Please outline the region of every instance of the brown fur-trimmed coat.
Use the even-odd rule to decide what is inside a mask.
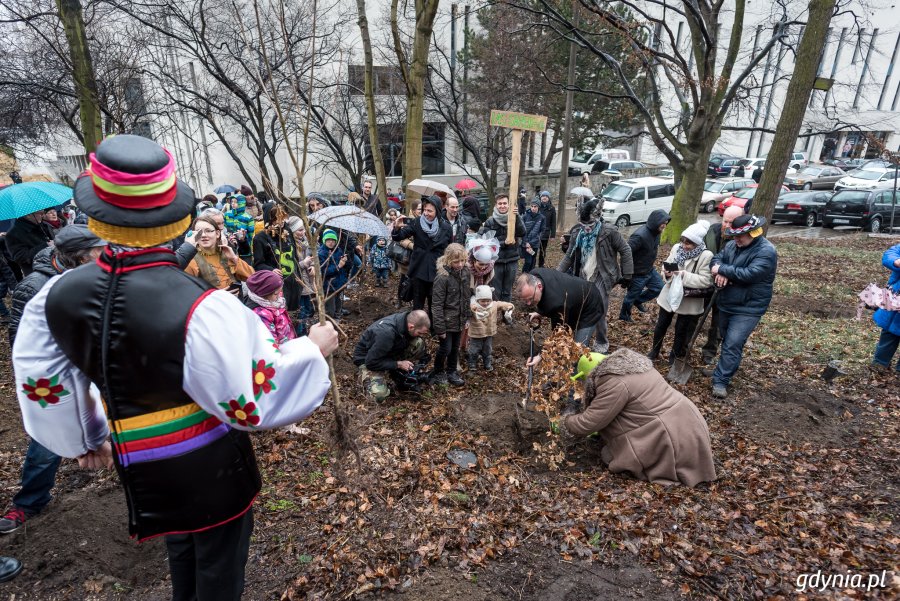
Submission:
[[[648,358],[629,349],[621,349],[614,352],[592,371],[587,378],[585,393],[586,408],[582,413],[564,418],[563,425],[572,435],[583,436],[598,430],[606,443],[602,456],[613,473],[629,472],[637,478],[666,485],[679,483],[690,486],[716,478],[707,424],[695,405],[686,397],[670,386],[656,370]]]

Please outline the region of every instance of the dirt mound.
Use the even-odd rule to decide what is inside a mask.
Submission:
[[[474,395],[461,398],[459,403],[455,405],[453,419],[462,428],[472,432],[477,432],[491,439],[496,445],[510,451],[517,451],[521,441],[516,422],[516,406],[522,398],[516,393],[492,395]]]
[[[849,304],[837,303],[827,299],[813,297],[805,298],[803,303],[798,303],[796,299],[777,296],[772,298],[772,307],[786,313],[796,313],[816,319],[836,319],[851,318],[856,316],[857,308],[855,304]]]
[[[129,538],[127,532],[127,511],[123,490],[114,476],[103,482],[58,495],[42,514],[28,521],[25,527],[0,539],[0,554],[21,558],[28,576],[4,585],[9,593],[26,598],[47,598],[51,593],[57,598],[80,598],[101,593],[124,593],[133,589],[141,590],[158,584],[167,577],[165,545],[160,538],[139,544]]]
[[[794,443],[814,443],[823,447],[842,447],[857,440],[866,427],[865,418],[857,406],[826,391],[809,387],[801,381],[775,379],[765,388],[750,392],[746,401],[736,408],[733,417],[735,423],[749,432],[751,436],[761,441],[773,439],[784,440]]]
[[[673,589],[667,589],[654,574],[629,557],[614,555],[607,566],[589,562],[568,562],[560,560],[552,553],[540,554],[523,551],[508,555],[478,571],[464,572],[435,567],[424,574],[407,593],[386,594],[385,598],[400,596],[404,599],[420,601],[442,601],[453,598],[464,598],[470,601],[528,600],[541,601],[585,601],[595,599],[651,599],[666,600],[679,598]]]

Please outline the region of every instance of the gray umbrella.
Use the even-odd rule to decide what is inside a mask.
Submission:
[[[336,228],[353,233],[387,237],[391,234],[390,228],[376,216],[361,208],[350,205],[340,205],[323,208],[309,215],[310,219],[329,228]]]

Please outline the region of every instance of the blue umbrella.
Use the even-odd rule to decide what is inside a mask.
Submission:
[[[11,185],[0,190],[0,220],[18,218],[42,210],[61,205],[72,199],[74,190],[61,184],[45,182],[30,182]]]
[[[217,194],[225,194],[234,192],[238,189],[233,186],[229,185],[221,185],[213,191]]]

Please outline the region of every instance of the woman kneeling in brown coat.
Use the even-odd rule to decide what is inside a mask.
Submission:
[[[686,397],[670,386],[654,368],[650,359],[629,349],[623,348],[612,353],[587,375],[584,398],[587,407],[582,413],[561,419],[561,426],[572,435],[583,436],[598,431],[606,443],[600,454],[612,473],[629,472],[639,479],[667,485],[680,483],[691,487],[716,478],[707,424],[695,405]]]

